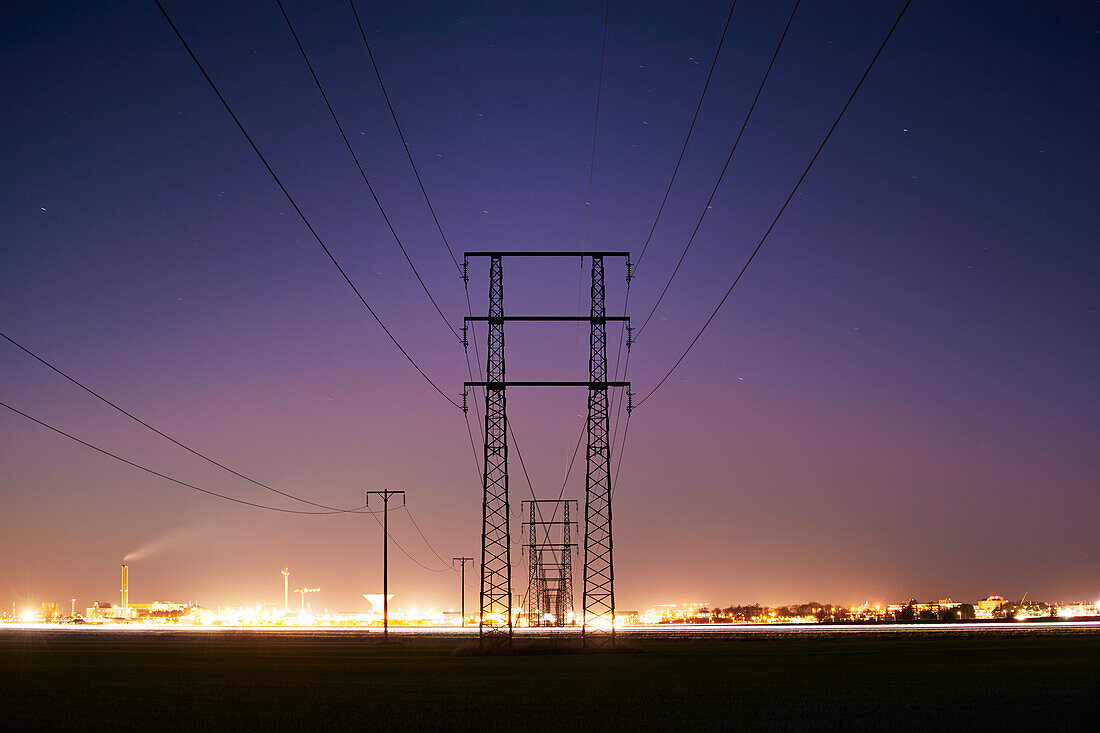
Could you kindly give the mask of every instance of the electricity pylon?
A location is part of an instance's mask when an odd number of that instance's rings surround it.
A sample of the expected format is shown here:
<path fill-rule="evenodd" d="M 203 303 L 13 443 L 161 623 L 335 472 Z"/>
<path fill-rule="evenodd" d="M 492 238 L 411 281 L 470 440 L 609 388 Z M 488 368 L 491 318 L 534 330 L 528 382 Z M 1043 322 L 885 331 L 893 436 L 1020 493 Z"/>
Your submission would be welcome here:
<path fill-rule="evenodd" d="M 570 518 L 570 507 L 578 503 L 574 499 L 535 499 L 521 501 L 521 513 L 530 517 L 525 523 L 527 541 L 524 546 L 528 554 L 527 622 L 529 626 L 564 626 L 573 613 L 572 556 L 576 544 L 571 542 L 571 531 L 576 521 Z M 550 519 L 543 519 L 544 514 L 540 505 L 552 507 Z M 559 504 L 562 508 L 561 519 L 557 519 Z"/>
<path fill-rule="evenodd" d="M 607 382 L 606 321 L 623 321 L 629 329 L 628 316 L 606 316 L 604 304 L 604 258 L 623 257 L 626 261 L 627 279 L 632 278 L 628 252 L 465 252 L 463 276 L 468 283 L 468 262 L 471 257 L 489 257 L 489 309 L 486 317 L 468 316 L 464 320 L 488 322 L 486 381 L 464 382 L 463 407 L 470 387 L 485 388 L 485 448 L 484 453 L 481 604 L 479 619 L 479 641 L 487 631 L 512 635 L 506 396 L 506 387 L 563 386 L 587 387 L 589 395 L 587 424 L 584 577 L 582 632 L 586 645 L 614 639 L 614 588 L 611 498 L 608 388 L 631 386 L 627 381 Z M 508 316 L 504 315 L 502 258 L 506 257 L 568 257 L 592 259 L 590 316 Z M 591 325 L 589 375 L 588 381 L 507 381 L 505 376 L 504 329 L 505 321 L 586 321 Z"/>

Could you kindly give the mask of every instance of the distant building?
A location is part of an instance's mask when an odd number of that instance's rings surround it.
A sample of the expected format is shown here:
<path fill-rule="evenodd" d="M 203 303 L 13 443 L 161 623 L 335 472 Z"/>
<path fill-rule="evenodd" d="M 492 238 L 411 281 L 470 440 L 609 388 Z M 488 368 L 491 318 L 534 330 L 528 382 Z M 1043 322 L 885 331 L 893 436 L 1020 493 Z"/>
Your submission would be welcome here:
<path fill-rule="evenodd" d="M 54 602 L 43 602 L 41 605 L 41 615 L 45 621 L 55 621 L 60 618 L 60 613 L 58 603 Z"/>
<path fill-rule="evenodd" d="M 132 610 L 115 606 L 110 602 L 96 602 L 93 606 L 86 609 L 85 619 L 90 620 L 104 620 L 124 618 L 132 618 L 134 614 Z"/>
<path fill-rule="evenodd" d="M 111 618 L 114 616 L 114 608 L 112 602 L 95 602 L 92 607 L 86 608 L 85 618 L 89 620 Z"/>
<path fill-rule="evenodd" d="M 186 614 L 189 610 L 189 605 L 184 603 L 169 602 L 161 601 L 154 601 L 151 603 L 133 603 L 129 604 L 130 618 L 162 617 L 179 616 Z"/>
<path fill-rule="evenodd" d="M 1002 596 L 990 596 L 978 602 L 975 606 L 975 617 L 979 619 L 988 619 L 993 618 L 994 611 L 1006 602 Z"/>

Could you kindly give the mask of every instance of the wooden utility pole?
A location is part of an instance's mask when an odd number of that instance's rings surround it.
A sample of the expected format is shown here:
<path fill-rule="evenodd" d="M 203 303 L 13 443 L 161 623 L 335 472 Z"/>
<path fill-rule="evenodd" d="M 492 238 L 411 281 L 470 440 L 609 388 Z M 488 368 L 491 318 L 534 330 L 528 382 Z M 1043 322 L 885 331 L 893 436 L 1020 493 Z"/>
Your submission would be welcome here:
<path fill-rule="evenodd" d="M 395 495 L 401 495 L 403 507 L 406 493 L 402 490 L 387 490 L 366 491 L 366 502 L 369 509 L 371 495 L 380 496 L 383 501 L 383 617 L 384 641 L 388 641 L 388 511 L 388 500 Z"/>
<path fill-rule="evenodd" d="M 452 567 L 455 562 L 459 562 L 461 567 L 460 586 L 460 591 L 461 601 L 460 605 L 461 611 L 461 626 L 465 627 L 465 568 L 467 563 L 474 560 L 470 557 L 452 557 Z"/>

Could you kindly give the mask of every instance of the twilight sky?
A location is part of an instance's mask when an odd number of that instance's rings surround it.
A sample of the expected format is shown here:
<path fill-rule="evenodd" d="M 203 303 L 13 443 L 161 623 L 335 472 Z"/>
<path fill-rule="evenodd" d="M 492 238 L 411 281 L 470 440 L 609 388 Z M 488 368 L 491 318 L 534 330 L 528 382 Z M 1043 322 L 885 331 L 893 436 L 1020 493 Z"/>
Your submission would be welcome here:
<path fill-rule="evenodd" d="M 722 603 L 1013 597 L 1100 599 L 1100 421 L 1098 291 L 1098 4 L 916 0 L 754 265 L 676 374 L 633 416 L 614 502 L 618 608 L 693 600 Z M 329 504 L 359 505 L 367 488 L 404 488 L 412 514 L 440 556 L 479 555 L 481 484 L 463 419 L 403 359 L 308 233 L 151 2 L 5 4 L 0 17 L 4 103 L 0 111 L 0 331 L 163 431 L 261 482 Z M 377 62 L 444 230 L 454 249 L 577 249 L 581 246 L 604 3 L 358 3 Z M 0 603 L 117 600 L 117 565 L 131 552 L 131 600 L 196 600 L 209 605 L 281 600 L 281 567 L 290 566 L 292 587 L 320 587 L 315 608 L 365 610 L 360 593 L 380 592 L 380 529 L 369 517 L 278 515 L 201 495 L 116 462 L 0 409 Z M 425 297 L 363 185 L 274 2 L 198 3 L 170 0 L 166 8 L 279 175 L 372 306 L 426 372 L 457 400 L 466 371 L 461 349 Z M 804 0 L 722 187 L 676 280 L 632 353 L 629 377 L 642 395 L 667 371 L 728 287 L 825 134 L 902 4 Z M 729 8 L 728 2 L 611 2 L 586 248 L 639 251 L 645 241 L 694 111 Z M 286 8 L 392 222 L 454 327 L 467 308 L 461 283 L 423 202 L 347 3 L 287 0 Z M 740 0 L 677 181 L 631 290 L 630 313 L 639 325 L 661 290 L 711 190 L 792 7 L 789 1 Z M 0 340 L 0 400 L 83 439 L 174 477 L 251 501 L 296 506 L 197 459 L 120 415 Z M 557 496 L 586 409 L 583 392 L 509 390 L 509 414 L 537 496 Z M 570 325 L 508 327 L 510 378 L 584 378 L 587 336 Z M 510 314 L 572 313 L 578 306 L 577 262 L 505 261 L 505 305 Z M 457 607 L 458 580 L 390 553 L 396 607 Z M 392 514 L 391 534 L 422 565 L 441 567 L 403 512 Z M 474 260 L 470 288 L 475 314 L 486 312 L 487 262 Z M 608 313 L 620 312 L 624 289 L 622 263 L 608 260 Z M 513 458 L 512 505 L 531 494 Z M 583 499 L 583 470 L 573 472 L 565 495 Z M 517 545 L 512 582 L 519 593 L 527 582 Z"/>

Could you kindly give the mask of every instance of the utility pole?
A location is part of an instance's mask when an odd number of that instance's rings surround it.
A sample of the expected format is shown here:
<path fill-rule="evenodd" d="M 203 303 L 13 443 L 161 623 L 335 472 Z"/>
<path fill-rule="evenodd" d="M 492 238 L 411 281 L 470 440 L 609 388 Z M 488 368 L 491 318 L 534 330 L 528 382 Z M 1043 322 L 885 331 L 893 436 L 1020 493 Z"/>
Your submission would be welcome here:
<path fill-rule="evenodd" d="M 388 503 L 391 497 L 400 494 L 402 501 L 401 507 L 405 505 L 405 492 L 401 490 L 385 490 L 366 491 L 366 502 L 369 509 L 371 495 L 380 496 L 383 501 L 383 617 L 384 641 L 388 641 L 388 537 Z"/>
<path fill-rule="evenodd" d="M 461 567 L 461 580 L 460 591 L 461 601 L 460 605 L 461 611 L 461 626 L 465 627 L 465 570 L 466 564 L 472 562 L 474 558 L 468 557 L 452 557 L 452 567 L 455 562 L 459 562 Z"/>

